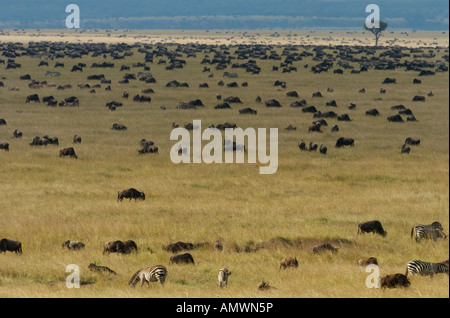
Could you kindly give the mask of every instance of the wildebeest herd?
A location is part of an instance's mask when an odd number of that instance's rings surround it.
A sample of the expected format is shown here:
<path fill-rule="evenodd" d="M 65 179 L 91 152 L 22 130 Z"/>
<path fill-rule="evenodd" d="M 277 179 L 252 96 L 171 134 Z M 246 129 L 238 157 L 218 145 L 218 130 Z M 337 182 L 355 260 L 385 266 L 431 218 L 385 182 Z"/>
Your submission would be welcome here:
<path fill-rule="evenodd" d="M 108 97 L 101 106 L 117 113 L 130 98 L 135 103 L 151 105 L 158 93 L 147 87 L 136 93 L 124 88 L 131 82 L 153 83 L 164 79 L 157 79 L 149 72 L 155 63 L 164 64 L 167 73 L 185 68 L 197 54 L 205 55 L 200 63 L 211 82 L 198 85 L 207 91 L 212 87 L 237 89 L 250 86 L 248 82 L 240 82 L 240 72 L 256 76 L 267 71 L 257 64 L 270 60 L 276 65 L 268 72 L 277 72 L 281 69 L 280 80 L 275 81 L 273 87 L 278 90 L 289 89 L 284 95 L 297 100 L 300 94 L 289 88 L 289 82 L 283 81 L 283 73 L 296 73 L 307 72 L 308 76 L 333 70 L 333 76 L 339 77 L 348 70 L 353 74 L 375 70 L 390 70 L 401 69 L 415 73 L 422 78 L 448 71 L 448 54 L 443 56 L 444 61 L 429 61 L 422 49 L 383 48 L 379 51 L 369 47 L 327 46 L 307 47 L 285 46 L 279 54 L 271 45 L 212 46 L 201 44 L 178 45 L 171 47 L 160 44 L 150 45 L 138 43 L 134 45 L 97 43 L 83 44 L 34 42 L 27 45 L 18 43 L 0 44 L 0 52 L 7 58 L 4 74 L 8 77 L 8 69 L 23 69 L 23 63 L 17 63 L 23 57 L 36 57 L 54 62 L 53 68 L 62 67 L 70 61 L 72 65 L 70 73 L 79 72 L 85 74 L 88 82 L 76 84 L 77 88 L 95 94 L 97 90 L 103 87 Z M 65 71 L 55 72 L 47 71 L 40 77 L 33 78 L 28 74 L 21 75 L 19 79 L 28 82 L 28 90 L 37 91 L 27 95 L 23 102 L 35 106 L 42 104 L 48 107 L 68 107 L 82 108 L 89 101 L 64 92 L 73 91 L 73 85 L 64 82 Z M 342 106 L 333 99 L 319 102 L 325 95 L 318 91 L 311 95 L 315 106 L 303 99 L 291 102 L 289 107 L 301 109 L 302 116 L 312 116 L 312 123 L 302 129 L 305 137 L 326 132 L 329 121 L 338 121 L 341 127 L 355 119 L 349 113 L 359 111 L 360 106 L 350 101 L 345 113 L 338 113 Z M 405 260 L 406 274 L 385 275 L 381 280 L 381 287 L 409 287 L 408 274 L 434 275 L 440 273 L 448 273 L 448 261 L 432 263 Z M 22 138 L 29 138 L 29 146 L 66 145 L 58 151 L 60 157 L 79 158 L 74 148 L 55 136 L 31 136 L 25 127 L 13 127 L 12 142 L 0 142 L 0 149 L 11 152 L 15 151 L 14 145 Z M 214 95 L 219 104 L 205 106 L 200 98 L 187 99 L 174 104 L 172 108 L 196 110 L 211 106 L 218 110 L 233 109 L 233 105 L 239 105 L 238 114 L 260 116 L 261 112 L 238 96 L 232 95 L 223 97 L 215 91 Z M 128 283 L 132 286 L 158 281 L 163 286 L 169 271 L 163 264 L 150 267 L 144 267 L 132 275 Z M 416 225 L 411 230 L 411 238 L 418 242 L 425 240 L 435 241 L 447 238 L 441 223 L 435 222 L 428 225 Z M 104 242 L 102 254 L 107 255 L 111 253 L 130 254 L 141 252 L 133 240 Z M 401 105 L 395 105 L 390 108 L 393 113 L 385 114 L 386 124 L 418 121 L 411 109 Z M 357 147 L 361 144 L 356 137 L 347 135 L 348 131 L 335 124 L 330 130 L 336 137 L 335 148 Z M 358 224 L 357 234 L 376 233 L 389 240 L 387 232 L 378 219 Z M 313 141 L 304 142 L 305 138 L 290 146 L 306 151 L 318 151 L 325 156 L 334 149 Z M 117 191 L 117 200 L 149 201 L 145 193 L 133 188 Z M 192 250 L 209 245 L 178 242 L 162 247 L 173 254 Z M 402 135 L 399 145 L 399 152 L 409 154 L 412 147 L 421 146 L 421 138 Z M 277 98 L 261 99 L 262 93 L 255 90 L 253 103 L 263 105 L 268 109 L 277 109 L 284 106 Z M 22 255 L 22 244 L 18 241 L 4 238 L 0 242 L 0 252 L 13 252 Z M 196 264 L 190 251 L 168 257 L 168 264 Z M 341 247 L 325 242 L 312 248 L 312 254 L 339 253 Z M 158 153 L 159 148 L 151 140 L 141 139 L 138 154 Z M 111 58 L 115 61 L 87 65 L 76 60 L 87 56 Z M 282 259 L 278 269 L 298 268 L 302 266 L 295 256 Z M 192 89 L 188 82 L 174 80 L 164 80 L 168 89 Z M 142 64 L 118 66 L 117 60 L 125 61 L 136 52 L 142 55 Z M 81 251 L 86 247 L 83 242 L 68 240 L 61 244 L 64 249 Z M 218 286 L 226 287 L 231 271 L 223 266 L 218 273 Z M 54 83 L 48 83 L 47 75 L 57 82 L 54 95 L 44 96 L 37 90 L 44 87 L 53 87 Z M 424 103 L 434 95 L 430 92 L 427 96 L 415 95 L 405 99 L 405 103 Z M 106 70 L 115 72 L 120 66 L 120 72 L 125 71 L 121 80 L 116 84 L 108 79 Z M 113 273 L 117 271 L 90 262 L 89 267 L 92 271 Z M 360 266 L 379 265 L 375 256 L 357 261 Z M 129 126 L 116 122 L 106 128 L 119 131 L 127 131 Z M 363 112 L 368 119 L 382 115 L 378 109 L 373 108 Z M 237 124 L 223 120 L 225 123 L 210 125 L 220 129 L 235 128 Z M 294 63 L 309 59 L 314 65 L 298 70 Z M 386 77 L 379 85 L 400 85 L 396 78 Z M 107 93 L 119 89 L 123 100 L 119 102 Z M 6 77 L 0 83 L 0 89 L 13 89 Z M 75 146 L 81 144 L 82 138 L 75 133 L 71 142 Z M 8 122 L 15 118 L 0 118 L 0 125 L 9 128 Z M 213 250 L 222 251 L 222 242 L 214 242 Z M 289 125 L 285 131 L 297 131 L 297 127 Z M 184 126 L 191 131 L 195 128 L 187 121 Z M 52 65 L 47 63 L 38 65 L 52 70 Z M 212 82 L 218 73 L 219 80 L 216 85 Z M 142 68 L 142 72 L 131 72 L 135 68 Z M 386 94 L 387 88 L 380 89 L 380 94 Z M 367 93 L 364 88 L 357 91 L 361 94 Z M 412 84 L 421 85 L 422 81 L 416 80 Z M 83 144 L 90 136 L 83 136 Z M 167 110 L 166 106 L 162 105 L 160 110 Z M 326 91 L 332 93 L 334 89 L 330 88 Z M 331 49 L 334 54 L 326 53 Z M 323 104 L 325 111 L 318 104 Z M 225 83 L 229 78 L 233 81 Z M 342 131 L 345 136 L 338 135 Z"/>

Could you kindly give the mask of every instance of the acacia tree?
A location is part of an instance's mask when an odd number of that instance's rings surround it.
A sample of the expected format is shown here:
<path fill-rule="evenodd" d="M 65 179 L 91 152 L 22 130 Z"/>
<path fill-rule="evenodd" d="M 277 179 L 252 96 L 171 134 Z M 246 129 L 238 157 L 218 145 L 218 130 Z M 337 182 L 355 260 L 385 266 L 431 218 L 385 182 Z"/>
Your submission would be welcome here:
<path fill-rule="evenodd" d="M 387 28 L 388 24 L 385 22 L 380 20 L 379 23 L 379 28 L 374 28 L 376 27 L 370 28 L 369 29 L 365 23 L 364 28 L 374 34 L 375 38 L 375 47 L 379 46 L 378 45 L 378 41 L 381 36 L 383 31 Z"/>

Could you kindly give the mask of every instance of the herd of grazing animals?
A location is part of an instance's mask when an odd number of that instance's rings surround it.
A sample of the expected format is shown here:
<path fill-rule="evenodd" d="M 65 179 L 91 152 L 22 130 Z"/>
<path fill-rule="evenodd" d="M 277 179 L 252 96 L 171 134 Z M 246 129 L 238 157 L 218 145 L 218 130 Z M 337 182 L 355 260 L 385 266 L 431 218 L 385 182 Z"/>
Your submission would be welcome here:
<path fill-rule="evenodd" d="M 307 48 L 285 47 L 281 56 L 273 51 L 273 47 L 264 45 L 247 46 L 243 45 L 236 47 L 235 57 L 230 52 L 229 47 L 223 45 L 219 48 L 206 45 L 178 45 L 176 53 L 170 51 L 162 44 L 153 45 L 99 44 L 70 44 L 61 49 L 60 43 L 43 43 L 35 42 L 26 47 L 18 43 L 5 45 L 0 43 L 0 52 L 8 57 L 6 70 L 23 67 L 15 60 L 22 55 L 50 56 L 51 60 L 61 58 L 81 58 L 85 55 L 100 56 L 109 54 L 116 59 L 125 59 L 134 48 L 145 55 L 141 65 L 148 72 L 155 57 L 165 56 L 169 62 L 165 70 L 182 69 L 186 64 L 186 60 L 180 59 L 180 55 L 195 56 L 195 53 L 207 52 L 216 57 L 203 59 L 201 63 L 214 66 L 218 72 L 230 68 L 257 75 L 263 70 L 256 64 L 258 60 L 272 60 L 280 65 L 284 73 L 297 72 L 297 68 L 292 65 L 295 61 L 314 56 L 318 62 L 309 69 L 311 73 L 327 72 L 334 67 L 335 59 L 323 52 L 327 47 L 315 47 L 312 51 Z M 351 71 L 356 74 L 372 68 L 379 70 L 388 70 L 394 68 L 402 68 L 419 72 L 419 76 L 429 76 L 439 72 L 448 72 L 448 67 L 443 63 L 432 63 L 419 59 L 401 62 L 396 58 L 403 54 L 400 50 L 393 48 L 384 51 L 384 58 L 358 59 L 354 52 L 364 56 L 373 55 L 375 49 L 367 47 L 350 48 L 343 46 L 333 48 L 340 58 L 337 64 L 345 68 L 348 59 L 361 65 L 360 70 Z M 404 287 L 411 286 L 407 276 L 415 274 L 430 276 L 441 273 L 449 274 L 448 261 L 433 263 L 415 260 L 407 263 L 406 273 L 383 276 L 380 281 L 383 288 Z M 303 100 L 291 103 L 290 107 L 301 107 L 304 114 L 312 114 L 314 120 L 308 129 L 308 133 L 318 132 L 323 134 L 324 128 L 328 125 L 324 118 L 335 118 L 339 121 L 353 121 L 348 114 L 338 114 L 333 111 L 321 112 L 314 106 Z M 164 285 L 169 271 L 163 264 L 139 269 L 127 283 L 133 287 L 140 282 L 141 286 L 154 281 Z M 410 236 L 418 242 L 425 239 L 435 240 L 447 238 L 440 223 L 435 222 L 429 225 L 417 225 L 412 228 Z M 47 107 L 64 106 L 80 107 L 83 103 L 75 96 L 64 98 L 59 102 L 52 96 L 40 96 L 37 92 L 26 96 L 25 103 L 47 103 Z M 136 244 L 133 240 L 123 241 L 118 240 L 104 243 L 103 254 L 117 253 L 128 254 L 139 251 Z M 387 232 L 378 220 L 358 224 L 357 234 L 374 233 L 386 237 Z M 407 115 L 407 121 L 416 121 L 412 111 L 400 105 L 392 107 L 398 114 L 386 117 L 389 122 L 404 122 L 402 115 Z M 134 188 L 118 191 L 117 202 L 124 199 L 145 201 L 146 197 L 144 193 Z M 0 253 L 9 251 L 22 255 L 22 244 L 18 241 L 3 238 L 0 242 Z M 150 73 L 131 74 L 127 73 L 119 83 L 124 86 L 132 80 L 139 80 L 148 83 L 156 82 Z M 321 154 L 327 155 L 328 149 L 326 145 L 301 140 L 297 144 L 300 150 L 311 151 L 319 150 Z M 201 245 L 178 242 L 164 246 L 165 250 L 175 253 L 185 250 L 193 250 Z M 46 136 L 36 136 L 29 145 L 33 146 L 59 145 L 59 138 Z M 188 252 L 170 257 L 169 264 L 195 264 L 193 256 Z M 30 81 L 29 87 L 35 89 L 49 85 L 46 80 L 33 79 L 28 74 L 20 76 L 20 80 Z M 142 139 L 139 154 L 157 153 L 158 149 L 153 142 Z M 407 137 L 401 148 L 401 153 L 410 153 L 411 147 L 420 145 L 420 139 Z M 219 270 L 218 279 L 218 287 L 226 287 L 231 271 L 224 267 Z M 295 257 L 286 257 L 281 262 L 279 269 L 297 268 L 301 266 Z M 354 137 L 337 137 L 335 147 L 356 147 Z M 313 253 L 321 253 L 329 251 L 336 254 L 340 248 L 327 243 L 313 247 Z M 204 106 L 200 99 L 180 103 L 176 107 L 180 109 L 197 109 Z M 231 108 L 230 104 L 243 104 L 238 96 L 228 96 L 216 109 Z M 71 250 L 82 250 L 86 247 L 83 242 L 67 240 L 62 244 L 63 248 Z M 73 147 L 60 148 L 59 157 L 78 158 Z M 107 267 L 90 263 L 88 267 L 91 271 L 117 273 Z M 379 263 L 374 256 L 358 260 L 358 265 L 365 266 Z M 276 108 L 284 106 L 277 100 L 273 98 L 265 100 L 264 105 L 269 108 Z M 88 76 L 88 80 L 94 80 L 113 85 L 103 74 Z M 188 89 L 190 84 L 174 80 L 167 83 L 166 87 L 182 87 Z M 135 95 L 132 101 L 152 103 L 152 98 L 146 95 Z M 90 67 L 83 63 L 72 66 L 71 72 L 84 72 Z M 94 63 L 90 68 L 107 68 L 114 69 L 117 65 L 105 62 L 101 64 Z M 250 107 L 240 108 L 238 113 L 258 115 L 258 111 Z M 105 103 L 112 112 L 122 106 L 121 102 L 114 101 Z M 224 71 L 222 78 L 239 79 L 239 73 Z M 91 89 L 91 93 L 102 86 L 79 83 L 78 87 Z M 8 142 L 0 142 L 0 149 L 7 151 L 15 151 Z M 127 126 L 115 122 L 110 129 L 117 130 L 128 130 Z M 364 112 L 369 116 L 381 116 L 377 108 Z M 417 95 L 412 98 L 412 102 L 426 102 L 426 97 Z M 381 84 L 397 84 L 397 79 L 387 77 Z M 237 126 L 228 122 L 215 126 L 220 129 Z M 14 138 L 20 138 L 27 134 L 17 129 L 13 133 Z M 287 88 L 287 82 L 277 80 L 273 86 Z M 326 101 L 326 107 L 338 108 L 335 100 Z M 46 71 L 45 76 L 60 77 L 62 73 Z M 300 97 L 296 91 L 288 91 L 286 96 L 296 98 Z M 74 135 L 73 144 L 80 144 L 82 139 L 79 135 Z M 218 241 L 213 245 L 216 250 L 222 251 L 223 245 Z M 61 83 L 57 90 L 62 91 L 72 86 Z M 318 99 L 324 97 L 320 92 L 314 92 L 311 97 Z M 259 286 L 261 290 L 270 288 L 269 284 L 264 282 Z M 333 70 L 337 77 L 344 73 L 343 69 Z M 227 87 L 239 87 L 238 82 L 230 82 Z M 334 133 L 340 132 L 339 128 L 336 124 L 330 131 Z M 8 80 L 0 82 L 0 87 L 8 87 Z M 6 119 L 0 118 L 0 125 L 7 126 Z M 286 131 L 296 131 L 296 127 L 289 125 Z M 420 54 L 421 51 L 411 49 L 409 54 Z M 350 103 L 349 110 L 355 110 L 357 105 Z M 56 62 L 55 67 L 64 67 L 64 63 Z M 122 97 L 127 100 L 130 93 L 124 92 Z M 127 71 L 131 68 L 123 65 L 120 70 Z M 203 72 L 211 72 L 210 67 L 204 67 Z M 248 63 L 237 63 L 236 60 L 248 60 Z M 259 95 L 254 102 L 263 102 Z M 272 71 L 277 72 L 279 66 L 273 66 Z M 414 79 L 414 84 L 421 84 L 420 80 Z M 387 89 L 381 88 L 380 93 L 385 94 Z M 249 83 L 245 82 L 240 85 L 246 88 Z M 217 94 L 217 100 L 222 100 L 221 94 Z M 108 85 L 104 90 L 109 91 L 112 86 Z M 124 55 L 117 55 L 118 48 Z M 48 66 L 42 60 L 40 66 Z M 223 86 L 224 82 L 220 80 L 218 85 Z M 333 92 L 333 88 L 328 88 L 327 92 Z M 366 89 L 361 89 L 359 93 L 365 93 Z M 154 93 L 152 89 L 144 93 Z M 210 88 L 203 84 L 201 88 Z M 160 109 L 167 109 L 163 104 Z M 448 62 L 447 54 L 444 61 Z"/>

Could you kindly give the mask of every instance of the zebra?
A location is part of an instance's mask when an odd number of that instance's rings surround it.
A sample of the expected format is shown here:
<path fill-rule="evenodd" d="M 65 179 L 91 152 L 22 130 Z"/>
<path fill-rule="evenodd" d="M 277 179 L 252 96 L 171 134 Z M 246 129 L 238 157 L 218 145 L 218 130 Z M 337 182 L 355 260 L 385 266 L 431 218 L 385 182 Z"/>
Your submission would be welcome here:
<path fill-rule="evenodd" d="M 226 287 L 228 282 L 228 278 L 231 274 L 231 270 L 230 272 L 227 268 L 222 268 L 219 270 L 218 279 L 218 283 L 219 287 Z"/>
<path fill-rule="evenodd" d="M 143 285 L 145 281 L 148 288 L 150 282 L 159 282 L 163 287 L 168 272 L 165 266 L 161 265 L 157 265 L 152 267 L 145 267 L 139 270 L 133 275 L 128 284 L 134 288 L 139 281 L 141 281 L 141 288 Z"/>
<path fill-rule="evenodd" d="M 424 276 L 428 276 L 433 277 L 434 274 L 444 273 L 448 275 L 449 275 L 449 267 L 443 263 L 439 263 L 425 262 L 418 260 L 414 260 L 409 262 L 408 262 L 406 270 L 406 277 L 409 273 L 411 275 L 418 274 Z"/>
<path fill-rule="evenodd" d="M 443 232 L 442 227 L 439 222 L 434 222 L 433 224 L 427 225 L 418 225 L 414 226 L 411 230 L 411 239 L 414 235 L 416 242 L 418 242 L 422 239 L 432 239 L 436 242 L 437 238 L 441 238 L 446 239 L 447 235 Z"/>

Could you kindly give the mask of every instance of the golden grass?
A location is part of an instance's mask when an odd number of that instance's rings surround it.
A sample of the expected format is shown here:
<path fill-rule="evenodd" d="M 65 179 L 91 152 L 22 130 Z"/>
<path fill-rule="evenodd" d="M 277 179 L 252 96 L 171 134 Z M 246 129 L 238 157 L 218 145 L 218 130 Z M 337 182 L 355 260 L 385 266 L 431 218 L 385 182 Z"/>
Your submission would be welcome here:
<path fill-rule="evenodd" d="M 310 57 L 295 63 L 299 71 L 288 74 L 269 71 L 276 61 L 257 61 L 263 73 L 251 76 L 240 69 L 238 83 L 248 81 L 249 87 L 229 88 L 216 86 L 218 81 L 231 82 L 215 70 L 213 79 L 201 72 L 203 52 L 190 59 L 183 70 L 166 71 L 163 65 L 151 64 L 151 72 L 158 81 L 154 85 L 132 80 L 129 85 L 117 84 L 125 72 L 119 72 L 120 65 L 141 62 L 143 55 L 136 52 L 132 57 L 117 61 L 114 69 L 87 69 L 82 73 L 70 73 L 70 67 L 80 61 L 64 59 L 66 66 L 60 78 L 45 78 L 45 69 L 37 66 L 39 60 L 26 57 L 17 58 L 23 69 L 4 71 L 6 88 L 0 88 L 0 118 L 6 118 L 8 125 L 0 127 L 0 141 L 10 142 L 10 152 L 0 152 L 1 197 L 0 204 L 0 236 L 22 241 L 24 255 L 0 254 L 0 297 L 156 297 L 173 298 L 196 297 L 376 298 L 381 297 L 449 297 L 448 276 L 413 277 L 411 289 L 383 291 L 365 288 L 366 271 L 355 264 L 360 257 L 378 257 L 382 274 L 404 273 L 407 261 L 414 259 L 441 261 L 448 258 L 448 241 L 416 243 L 410 239 L 411 226 L 439 220 L 448 234 L 449 222 L 449 142 L 448 73 L 441 73 L 423 79 L 423 85 L 411 85 L 416 72 L 372 70 L 356 75 L 313 74 L 302 66 L 315 64 Z M 275 175 L 259 175 L 258 165 L 246 164 L 198 165 L 175 165 L 170 161 L 169 152 L 174 142 L 169 140 L 172 121 L 182 124 L 201 118 L 203 127 L 228 121 L 235 122 L 241 127 L 279 128 L 279 168 Z M 342 130 L 336 134 L 326 127 L 323 134 L 306 132 L 313 116 L 288 106 L 295 99 L 285 96 L 288 90 L 296 90 L 300 96 L 323 111 L 332 110 L 340 114 L 347 112 L 354 121 L 346 123 L 327 118 L 330 127 L 337 123 Z M 168 265 L 171 254 L 161 249 L 163 245 L 176 241 L 213 243 L 216 239 L 224 243 L 224 252 L 218 252 L 206 247 L 192 251 L 196 265 Z M 129 289 L 127 282 L 137 269 L 158 264 L 167 265 L 170 274 L 163 289 L 155 283 L 148 288 Z M 37 92 L 40 96 L 53 95 L 59 100 L 74 95 L 80 98 L 80 108 L 48 107 L 43 104 L 25 104 L 26 95 Z M 136 240 L 140 252 L 132 255 L 102 255 L 103 242 L 117 240 Z M 93 95 L 75 85 L 93 74 L 103 74 L 112 81 L 112 92 L 105 92 L 103 86 Z M 58 91 L 54 88 L 29 89 L 19 76 L 28 73 L 36 79 L 74 85 L 72 90 Z M 398 124 L 387 122 L 386 117 L 395 113 L 389 107 L 402 103 L 413 111 L 419 122 Z M 372 235 L 357 236 L 357 224 L 374 219 L 380 220 L 389 233 L 386 238 Z M 96 282 L 77 289 L 65 288 L 66 268 L 70 264 L 80 265 L 82 282 Z M 147 194 L 144 202 L 117 202 L 117 191 L 133 186 Z M 223 96 L 238 95 L 245 103 L 230 110 L 215 110 L 217 92 Z M 301 139 L 328 145 L 328 155 L 298 151 L 297 143 Z M 74 133 L 83 137 L 83 144 L 73 145 L 80 159 L 59 158 L 59 149 L 71 145 Z M 35 136 L 47 135 L 60 137 L 60 146 L 32 147 L 28 145 Z M 141 138 L 152 139 L 160 149 L 159 154 L 137 155 Z M 313 255 L 312 247 L 327 241 L 341 248 L 337 254 Z M 177 103 L 199 97 L 207 107 L 192 111 L 175 109 Z M 233 272 L 226 290 L 217 288 L 217 272 L 224 265 Z M 151 104 L 132 103 L 132 97 L 146 87 L 154 88 Z M 110 267 L 119 274 L 115 277 L 88 272 L 87 266 L 91 262 Z M 407 155 L 400 155 L 400 146 L 408 136 L 420 138 L 422 142 Z M 68 239 L 84 241 L 86 250 L 75 252 L 61 250 L 61 243 Z M 253 101 L 259 94 L 263 100 L 276 97 L 284 107 L 270 110 Z M 279 261 L 286 256 L 297 256 L 299 268 L 279 271 Z M 334 144 L 339 135 L 355 138 L 355 148 L 335 149 Z M 173 79 L 189 83 L 190 88 L 168 89 L 164 84 Z M 241 116 L 236 109 L 247 106 L 258 109 L 258 116 Z M 431 89 L 435 95 L 423 103 L 411 103 L 413 95 L 426 95 Z M 113 100 L 124 101 L 124 106 L 111 113 L 104 104 Z M 278 289 L 259 293 L 257 287 L 263 280 Z M 376 107 L 382 115 L 377 118 L 366 117 L 364 111 Z M 129 130 L 118 132 L 110 129 L 114 122 L 124 123 Z M 273 87 L 275 79 L 285 80 L 289 86 L 284 90 Z M 396 77 L 398 85 L 381 85 L 384 77 Z M 11 139 L 12 131 L 17 128 L 24 132 L 23 139 Z M 88 57 L 82 60 L 89 66 L 104 59 Z M 325 101 L 336 99 L 339 108 L 325 107 Z M 326 97 L 316 100 L 310 96 L 320 90 Z M 197 88 L 201 82 L 209 82 L 210 89 Z M 358 106 L 354 111 L 345 108 L 351 101 Z M 284 131 L 290 123 L 298 127 L 296 131 Z M 130 93 L 130 100 L 120 98 L 125 90 Z M 20 92 L 8 91 L 10 86 L 20 86 Z M 387 88 L 387 95 L 378 94 L 381 87 Z M 436 59 L 447 53 L 441 49 Z M 335 88 L 331 94 L 325 90 L 329 87 Z M 357 93 L 364 86 L 366 94 Z"/>

